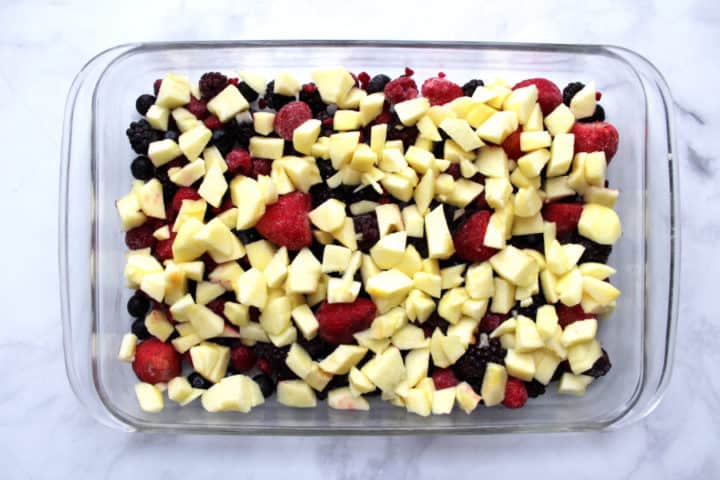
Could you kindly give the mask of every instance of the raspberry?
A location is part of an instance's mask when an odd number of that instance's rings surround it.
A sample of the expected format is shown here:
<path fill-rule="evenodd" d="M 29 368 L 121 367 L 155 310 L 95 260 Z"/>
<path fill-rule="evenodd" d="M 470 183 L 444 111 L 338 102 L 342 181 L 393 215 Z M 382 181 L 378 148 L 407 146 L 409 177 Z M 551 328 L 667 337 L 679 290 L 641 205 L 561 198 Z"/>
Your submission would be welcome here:
<path fill-rule="evenodd" d="M 209 115 L 211 116 L 206 117 L 203 121 L 206 127 L 212 130 L 216 130 L 222 127 L 222 124 L 218 118 L 214 115 Z"/>
<path fill-rule="evenodd" d="M 546 205 L 542 211 L 542 215 L 545 220 L 556 224 L 556 232 L 557 236 L 565 235 L 576 230 L 581 215 L 583 210 L 583 205 L 576 203 L 552 203 Z"/>
<path fill-rule="evenodd" d="M 155 246 L 156 240 L 153 234 L 156 228 L 152 222 L 147 222 L 143 224 L 127 231 L 125 237 L 125 242 L 128 248 L 132 250 L 136 250 Z"/>
<path fill-rule="evenodd" d="M 155 254 L 157 258 L 161 261 L 171 259 L 173 258 L 172 246 L 177 233 L 172 231 L 169 239 L 158 241 L 155 247 Z"/>
<path fill-rule="evenodd" d="M 520 82 L 513 86 L 513 90 L 531 85 L 536 85 L 538 92 L 538 102 L 542 111 L 543 115 L 548 115 L 559 105 L 563 102 L 563 96 L 556 84 L 549 80 L 544 78 L 532 78 Z"/>
<path fill-rule="evenodd" d="M 433 372 L 432 377 L 436 390 L 441 390 L 447 388 L 452 387 L 458 384 L 459 382 L 452 369 L 448 368 L 438 368 Z"/>
<path fill-rule="evenodd" d="M 572 132 L 575 136 L 575 141 L 574 146 L 575 152 L 587 152 L 604 151 L 608 164 L 617 151 L 619 138 L 618 132 L 612 124 L 604 122 L 581 123 L 579 122 L 573 125 Z"/>
<path fill-rule="evenodd" d="M 355 232 L 360 235 L 358 242 L 358 248 L 363 251 L 366 252 L 376 244 L 379 239 L 379 227 L 375 213 L 368 213 L 359 215 L 353 217 L 353 221 Z"/>
<path fill-rule="evenodd" d="M 486 211 L 478 211 L 469 217 L 457 230 L 453 238 L 456 252 L 459 257 L 464 260 L 474 262 L 479 262 L 487 260 L 498 251 L 493 248 L 485 246 L 483 242 L 490 218 L 490 212 Z"/>
<path fill-rule="evenodd" d="M 369 84 L 371 79 L 370 75 L 366 72 L 363 71 L 358 74 L 358 79 L 360 83 L 360 88 L 366 90 L 367 90 Z"/>
<path fill-rule="evenodd" d="M 404 70 L 405 73 L 403 74 L 407 77 L 410 77 L 415 74 L 414 70 L 409 67 L 406 66 Z"/>
<path fill-rule="evenodd" d="M 479 79 L 473 79 L 465 83 L 462 87 L 464 97 L 465 96 L 471 97 L 474 93 L 478 86 L 484 86 L 483 80 Z"/>
<path fill-rule="evenodd" d="M 196 117 L 200 120 L 203 120 L 208 114 L 206 103 L 205 101 L 196 99 L 192 96 L 190 102 L 186 107 L 188 111 L 189 111 Z"/>
<path fill-rule="evenodd" d="M 196 190 L 190 187 L 180 187 L 177 191 L 173 197 L 171 206 L 173 210 L 177 212 L 181 209 L 183 201 L 186 200 L 197 200 L 201 199 L 201 197 Z"/>
<path fill-rule="evenodd" d="M 383 111 L 375 118 L 374 123 L 375 124 L 386 124 L 390 123 L 393 119 L 393 115 L 391 112 L 387 111 Z"/>
<path fill-rule="evenodd" d="M 479 332 L 489 334 L 493 331 L 502 323 L 508 318 L 508 314 L 496 314 L 487 312 L 484 316 L 481 321 L 479 325 Z"/>
<path fill-rule="evenodd" d="M 331 303 L 323 302 L 316 312 L 316 317 L 319 324 L 319 336 L 327 342 L 331 344 L 349 344 L 354 343 L 354 339 L 353 334 L 368 329 L 375 317 L 377 310 L 375 304 L 371 300 L 364 298 L 357 298 L 353 303 Z"/>
<path fill-rule="evenodd" d="M 524 382 L 515 378 L 511 377 L 507 381 L 505 391 L 505 396 L 502 404 L 507 408 L 515 409 L 523 407 L 527 401 L 528 395 Z"/>
<path fill-rule="evenodd" d="M 576 321 L 586 319 L 595 318 L 595 315 L 591 314 L 585 312 L 580 305 L 569 307 L 559 302 L 556 306 L 556 310 L 558 317 L 558 322 L 561 327 L 564 328 L 568 325 Z"/>
<path fill-rule="evenodd" d="M 223 90 L 227 84 L 227 77 L 219 72 L 207 72 L 202 75 L 199 82 L 199 88 L 203 99 L 211 99 Z"/>
<path fill-rule="evenodd" d="M 294 130 L 308 120 L 312 118 L 312 110 L 305 102 L 299 101 L 292 101 L 281 108 L 276 114 L 273 125 L 276 133 L 286 140 L 292 140 Z"/>
<path fill-rule="evenodd" d="M 252 161 L 249 152 L 243 148 L 235 148 L 226 156 L 225 160 L 228 167 L 228 172 L 232 174 L 239 174 L 248 175 L 252 169 Z"/>
<path fill-rule="evenodd" d="M 268 159 L 252 158 L 252 172 L 255 177 L 262 175 L 266 175 L 266 176 L 270 175 L 272 166 L 272 160 Z"/>
<path fill-rule="evenodd" d="M 231 349 L 230 360 L 232 367 L 236 372 L 241 373 L 248 371 L 255 365 L 256 357 L 252 349 L 243 345 L 238 345 Z"/>
<path fill-rule="evenodd" d="M 136 122 L 132 122 L 126 131 L 129 140 L 132 148 L 137 154 L 147 154 L 149 144 L 162 138 L 162 133 L 155 130 L 144 118 Z"/>
<path fill-rule="evenodd" d="M 392 104 L 399 103 L 403 101 L 412 99 L 418 97 L 418 91 L 416 82 L 412 79 L 406 76 L 402 76 L 393 80 L 386 84 L 383 91 L 384 91 L 387 101 Z"/>
<path fill-rule="evenodd" d="M 431 105 L 443 105 L 459 97 L 463 96 L 463 90 L 459 85 L 444 78 L 429 78 L 422 84 L 422 95 L 428 99 Z"/>
<path fill-rule="evenodd" d="M 286 247 L 290 250 L 298 250 L 310 246 L 313 238 L 308 215 L 311 205 L 311 198 L 307 193 L 294 192 L 280 197 L 276 202 L 267 206 L 265 212 L 256 225 L 257 231 L 267 239 L 278 245 Z"/>
<path fill-rule="evenodd" d="M 520 144 L 521 133 L 523 132 L 519 129 L 509 135 L 502 143 L 502 147 L 509 158 L 515 160 L 519 158 L 525 154 L 521 149 Z"/>
<path fill-rule="evenodd" d="M 132 368 L 139 379 L 143 382 L 154 384 L 162 382 L 167 382 L 180 374 L 181 370 L 181 366 L 180 357 L 170 344 L 162 342 L 154 337 L 144 341 L 137 346 L 135 353 L 135 358 L 132 364 Z"/>

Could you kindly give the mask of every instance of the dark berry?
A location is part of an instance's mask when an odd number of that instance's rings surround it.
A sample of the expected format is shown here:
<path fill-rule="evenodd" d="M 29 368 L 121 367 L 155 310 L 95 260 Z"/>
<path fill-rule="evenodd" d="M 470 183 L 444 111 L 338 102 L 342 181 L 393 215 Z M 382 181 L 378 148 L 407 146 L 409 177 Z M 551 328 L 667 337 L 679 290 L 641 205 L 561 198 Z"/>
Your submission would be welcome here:
<path fill-rule="evenodd" d="M 211 139 L 210 144 L 216 146 L 222 155 L 227 155 L 233 147 L 234 143 L 234 138 L 230 133 L 223 129 L 217 129 L 213 131 Z"/>
<path fill-rule="evenodd" d="M 131 164 L 131 172 L 134 178 L 145 181 L 150 180 L 153 176 L 155 172 L 154 166 L 148 157 L 141 155 L 136 157 Z"/>
<path fill-rule="evenodd" d="M 448 328 L 450 324 L 444 319 L 435 311 L 430 316 L 422 325 L 423 329 L 429 330 L 430 335 L 438 328 L 443 332 L 441 333 L 446 333 Z"/>
<path fill-rule="evenodd" d="M 236 338 L 224 337 L 215 337 L 207 340 L 210 341 L 210 342 L 227 347 L 232 347 L 237 343 L 237 339 Z"/>
<path fill-rule="evenodd" d="M 279 110 L 285 105 L 295 100 L 295 96 L 290 96 L 274 93 L 274 80 L 268 83 L 265 94 L 265 100 L 268 106 L 273 109 Z"/>
<path fill-rule="evenodd" d="M 205 101 L 191 97 L 190 103 L 186 106 L 187 110 L 191 112 L 197 119 L 202 120 L 206 117 L 208 113 L 207 109 L 207 105 Z"/>
<path fill-rule="evenodd" d="M 389 76 L 383 74 L 380 74 L 373 76 L 369 83 L 367 89 L 368 94 L 382 92 L 387 84 L 391 80 Z"/>
<path fill-rule="evenodd" d="M 207 100 L 212 98 L 222 91 L 227 85 L 227 77 L 219 72 L 207 72 L 202 75 L 199 82 L 199 87 L 202 97 Z"/>
<path fill-rule="evenodd" d="M 246 82 L 242 81 L 243 82 L 238 83 L 237 87 L 240 92 L 243 96 L 248 102 L 252 102 L 256 100 L 259 96 L 257 92 L 249 86 Z"/>
<path fill-rule="evenodd" d="M 454 180 L 457 180 L 461 178 L 461 172 L 459 163 L 453 163 L 443 172 L 452 176 Z"/>
<path fill-rule="evenodd" d="M 148 222 L 127 231 L 125 237 L 125 243 L 129 249 L 134 250 L 153 247 L 157 241 L 153 235 L 153 233 L 156 229 L 152 222 Z"/>
<path fill-rule="evenodd" d="M 148 298 L 144 294 L 137 293 L 130 298 L 127 303 L 127 309 L 129 314 L 134 317 L 139 318 L 144 317 L 150 307 L 150 303 Z"/>
<path fill-rule="evenodd" d="M 135 106 L 138 113 L 144 116 L 152 105 L 154 104 L 156 99 L 154 96 L 148 94 L 144 94 L 139 96 L 136 100 Z"/>
<path fill-rule="evenodd" d="M 571 101 L 575 94 L 579 92 L 585 85 L 580 82 L 572 82 L 565 86 L 562 93 L 563 99 L 563 103 L 568 106 L 570 106 Z"/>
<path fill-rule="evenodd" d="M 484 82 L 480 79 L 472 79 L 463 85 L 462 88 L 464 96 L 472 97 L 475 91 L 478 86 L 484 86 Z"/>
<path fill-rule="evenodd" d="M 605 120 L 605 112 L 602 106 L 598 104 L 592 116 L 584 118 L 578 119 L 578 122 L 584 123 L 601 122 Z"/>
<path fill-rule="evenodd" d="M 210 115 L 204 119 L 203 122 L 208 129 L 213 130 L 217 130 L 221 128 L 222 124 L 216 115 Z"/>
<path fill-rule="evenodd" d="M 214 384 L 209 381 L 196 372 L 191 372 L 187 377 L 188 381 L 193 388 L 202 389 L 208 389 Z"/>
<path fill-rule="evenodd" d="M 544 240 L 542 234 L 531 234 L 527 235 L 517 235 L 512 237 L 508 242 L 510 244 L 514 246 L 519 249 L 532 249 L 542 253 L 544 252 Z"/>
<path fill-rule="evenodd" d="M 571 371 L 568 360 L 564 360 L 559 364 L 554 373 L 551 379 L 551 382 L 557 381 L 561 379 L 562 375 L 565 373 L 571 372 Z"/>
<path fill-rule="evenodd" d="M 359 235 L 358 244 L 358 248 L 362 251 L 367 252 L 376 244 L 379 239 L 379 227 L 376 214 L 375 213 L 368 213 L 353 217 L 353 221 L 355 232 Z"/>
<path fill-rule="evenodd" d="M 150 337 L 150 334 L 146 328 L 144 319 L 140 318 L 135 320 L 132 324 L 131 328 L 131 332 L 140 340 L 144 340 Z"/>
<path fill-rule="evenodd" d="M 273 373 L 277 376 L 278 380 L 294 379 L 298 377 L 289 369 L 286 362 L 288 347 L 279 348 L 270 343 L 258 342 L 253 348 L 254 353 L 258 359 L 262 359 L 267 361 Z"/>
<path fill-rule="evenodd" d="M 322 100 L 321 96 L 317 88 L 313 83 L 303 85 L 299 93 L 299 100 L 305 102 L 311 109 L 314 116 L 326 110 L 327 106 Z"/>
<path fill-rule="evenodd" d="M 155 96 L 157 96 L 159 92 L 160 88 L 162 84 L 162 79 L 156 79 L 153 83 L 153 89 Z"/>
<path fill-rule="evenodd" d="M 330 160 L 326 160 L 318 159 L 316 162 L 321 178 L 325 181 L 332 176 L 338 172 L 334 169 Z"/>
<path fill-rule="evenodd" d="M 238 144 L 244 148 L 248 148 L 250 139 L 252 137 L 257 135 L 255 131 L 252 123 L 244 123 L 239 125 L 232 131 Z"/>
<path fill-rule="evenodd" d="M 499 364 L 504 364 L 504 358 L 507 351 L 502 348 L 498 339 L 491 339 L 487 344 L 480 346 L 474 345 L 470 345 L 467 350 L 457 361 L 452 367 L 458 378 L 467 382 L 472 386 L 475 391 L 480 392 L 487 363 L 491 362 Z"/>
<path fill-rule="evenodd" d="M 418 129 L 414 126 L 409 127 L 405 127 L 401 129 L 388 126 L 387 139 L 390 140 L 401 140 L 406 150 L 411 146 L 415 144 L 415 142 L 419 133 Z"/>
<path fill-rule="evenodd" d="M 274 393 L 275 389 L 275 384 L 270 376 L 266 374 L 259 374 L 253 377 L 253 379 L 258 385 L 262 393 L 263 397 L 268 398 Z"/>
<path fill-rule="evenodd" d="M 313 209 L 332 197 L 331 192 L 328 186 L 324 182 L 322 183 L 316 184 L 310 187 L 309 192 L 311 196 Z"/>
<path fill-rule="evenodd" d="M 408 237 L 406 242 L 410 245 L 413 245 L 422 258 L 428 258 L 429 255 L 427 243 L 426 239 L 423 237 Z"/>
<path fill-rule="evenodd" d="M 529 382 L 525 382 L 525 385 L 527 392 L 528 397 L 533 398 L 538 397 L 542 395 L 546 392 L 546 386 L 534 379 Z"/>
<path fill-rule="evenodd" d="M 169 130 L 165 132 L 164 137 L 165 139 L 169 139 L 174 141 L 177 142 L 179 138 L 180 133 L 177 131 L 173 130 Z"/>
<path fill-rule="evenodd" d="M 256 177 L 260 175 L 268 176 L 271 174 L 272 164 L 272 160 L 268 159 L 256 158 L 252 158 L 252 174 Z"/>
<path fill-rule="evenodd" d="M 610 370 L 612 365 L 609 359 L 607 352 L 603 348 L 602 352 L 603 354 L 598 360 L 597 359 L 589 371 L 583 372 L 584 375 L 588 375 L 597 378 L 606 375 Z"/>
<path fill-rule="evenodd" d="M 248 371 L 255 365 L 256 359 L 254 352 L 251 348 L 243 345 L 235 345 L 231 351 L 230 364 L 235 372 L 242 373 Z"/>
<path fill-rule="evenodd" d="M 255 228 L 244 230 L 233 230 L 238 239 L 245 245 L 249 244 L 262 239 L 262 237 L 259 233 Z"/>
<path fill-rule="evenodd" d="M 543 294 L 537 294 L 532 297 L 532 302 L 529 306 L 525 307 L 521 307 L 517 309 L 517 314 L 525 316 L 534 319 L 536 316 L 538 308 L 546 304 L 545 299 Z"/>
<path fill-rule="evenodd" d="M 317 336 L 310 340 L 305 339 L 304 337 L 298 340 L 298 344 L 303 347 L 313 360 L 320 360 L 326 357 L 333 352 L 336 346 L 329 343 L 324 340 L 319 336 Z"/>
<path fill-rule="evenodd" d="M 607 263 L 607 262 L 612 250 L 612 245 L 604 245 L 597 243 L 578 234 L 574 234 L 572 237 L 571 243 L 578 243 L 585 247 L 583 254 L 578 262 L 578 264 L 589 262 Z"/>
<path fill-rule="evenodd" d="M 162 133 L 155 130 L 152 127 L 146 120 L 142 119 L 136 122 L 132 122 L 126 131 L 129 140 L 132 148 L 137 154 L 147 154 L 149 144 L 161 138 Z"/>

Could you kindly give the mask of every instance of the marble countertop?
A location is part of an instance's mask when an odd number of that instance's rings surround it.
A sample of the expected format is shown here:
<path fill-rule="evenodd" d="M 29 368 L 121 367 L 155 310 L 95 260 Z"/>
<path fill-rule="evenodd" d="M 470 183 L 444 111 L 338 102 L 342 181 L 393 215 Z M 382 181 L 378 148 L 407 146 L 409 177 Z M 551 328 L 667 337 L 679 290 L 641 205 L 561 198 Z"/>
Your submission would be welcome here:
<path fill-rule="evenodd" d="M 720 98 L 714 90 L 719 83 L 720 10 L 713 1 L 521 2 L 442 2 L 443 8 L 367 0 L 342 8 L 330 8 L 331 2 L 208 2 L 184 0 L 157 2 L 130 0 L 121 1 L 0 1 L 0 121 L 4 187 L 0 196 L 0 212 L 7 221 L 0 242 L 5 273 L 0 281 L 4 327 L 0 333 L 0 462 L 4 479 L 80 478 L 177 478 L 228 474 L 241 478 L 273 478 L 273 472 L 287 472 L 300 478 L 436 478 L 440 477 L 535 478 L 540 471 L 546 478 L 713 478 L 720 473 L 720 456 L 716 455 L 720 433 L 720 376 L 713 371 L 720 363 L 718 309 L 711 301 L 716 292 L 720 258 L 715 250 L 720 239 L 720 184 L 715 129 L 720 127 Z M 647 420 L 619 431 L 590 434 L 521 435 L 476 437 L 448 436 L 405 438 L 276 438 L 129 434 L 103 427 L 87 415 L 70 390 L 63 368 L 56 263 L 56 232 L 57 166 L 65 94 L 75 73 L 97 52 L 116 44 L 134 41 L 229 39 L 242 38 L 362 38 L 472 40 L 618 44 L 645 54 L 665 74 L 675 98 L 677 133 L 680 144 L 683 240 L 682 293 L 674 375 L 663 402 Z M 361 8 L 374 14 L 363 17 L 354 11 Z"/>

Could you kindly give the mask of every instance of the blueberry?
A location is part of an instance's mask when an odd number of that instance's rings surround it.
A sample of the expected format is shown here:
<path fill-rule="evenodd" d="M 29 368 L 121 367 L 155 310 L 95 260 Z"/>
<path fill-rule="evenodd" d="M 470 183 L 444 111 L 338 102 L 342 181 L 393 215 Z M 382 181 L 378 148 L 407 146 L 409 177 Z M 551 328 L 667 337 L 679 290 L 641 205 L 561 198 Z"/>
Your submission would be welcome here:
<path fill-rule="evenodd" d="M 242 81 L 237 86 L 238 89 L 243 96 L 248 102 L 252 102 L 258 98 L 258 93 L 249 86 L 246 82 Z"/>
<path fill-rule="evenodd" d="M 273 394 L 275 390 L 275 385 L 271 377 L 265 374 L 259 374 L 252 378 L 258 385 L 264 397 L 267 398 Z"/>
<path fill-rule="evenodd" d="M 230 134 L 223 129 L 218 129 L 213 132 L 210 144 L 216 146 L 223 156 L 227 155 L 232 149 L 234 144 L 234 140 L 233 135 Z"/>
<path fill-rule="evenodd" d="M 378 74 L 373 77 L 370 81 L 367 88 L 367 92 L 370 94 L 379 92 L 383 91 L 386 84 L 390 82 L 391 78 L 386 75 L 382 74 Z"/>
<path fill-rule="evenodd" d="M 144 340 L 150 337 L 150 334 L 147 329 L 145 325 L 144 319 L 139 318 L 134 321 L 131 327 L 131 332 L 140 340 Z"/>
<path fill-rule="evenodd" d="M 137 179 L 141 180 L 146 181 L 152 178 L 155 172 L 154 166 L 148 157 L 141 155 L 136 157 L 131 164 L 131 172 L 133 176 Z"/>
<path fill-rule="evenodd" d="M 177 142 L 179 138 L 179 132 L 178 132 L 174 130 L 169 130 L 165 133 L 164 137 L 165 139 L 169 139 L 174 141 Z"/>
<path fill-rule="evenodd" d="M 206 389 L 210 388 L 213 384 L 196 372 L 193 372 L 187 376 L 187 379 L 193 388 Z"/>
<path fill-rule="evenodd" d="M 605 111 L 601 105 L 597 104 L 594 112 L 592 116 L 583 118 L 578 120 L 578 122 L 585 123 L 600 122 L 605 120 Z"/>
<path fill-rule="evenodd" d="M 137 318 L 144 317 L 150 307 L 150 303 L 147 297 L 143 295 L 139 294 L 135 294 L 129 299 L 127 303 L 127 307 L 128 313 L 132 316 Z"/>
<path fill-rule="evenodd" d="M 148 94 L 144 94 L 137 97 L 135 105 L 136 109 L 139 114 L 144 116 L 152 105 L 155 103 L 156 99 L 154 96 Z"/>

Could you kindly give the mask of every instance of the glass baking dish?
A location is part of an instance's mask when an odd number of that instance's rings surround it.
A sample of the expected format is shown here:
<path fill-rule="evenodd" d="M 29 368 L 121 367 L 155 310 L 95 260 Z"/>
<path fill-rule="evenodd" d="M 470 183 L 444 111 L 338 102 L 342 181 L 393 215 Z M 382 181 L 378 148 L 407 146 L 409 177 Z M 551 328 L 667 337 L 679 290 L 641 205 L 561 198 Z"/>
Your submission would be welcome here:
<path fill-rule="evenodd" d="M 71 386 L 92 415 L 105 424 L 128 430 L 249 434 L 389 434 L 531 432 L 595 430 L 625 425 L 643 418 L 657 405 L 670 378 L 677 313 L 679 255 L 678 174 L 670 92 L 660 73 L 646 59 L 627 49 L 607 46 L 476 43 L 330 41 L 245 41 L 237 42 L 131 44 L 115 47 L 99 54 L 80 71 L 69 92 L 65 115 L 60 178 L 59 219 L 59 254 L 65 360 Z M 197 79 L 205 71 L 244 67 L 263 70 L 272 75 L 284 69 L 306 80 L 314 67 L 342 65 L 350 70 L 396 75 L 409 65 L 420 79 L 444 72 L 453 80 L 501 76 L 512 82 L 543 75 L 562 85 L 570 81 L 595 81 L 603 94 L 602 102 L 621 138 L 618 152 L 609 169 L 610 184 L 622 192 L 617 207 L 625 230 L 609 261 L 618 271 L 612 282 L 623 291 L 616 310 L 601 322 L 599 336 L 614 366 L 608 375 L 590 387 L 585 398 L 564 397 L 550 392 L 519 410 L 478 408 L 471 416 L 457 409 L 452 415 L 423 418 L 378 400 L 373 402 L 371 412 L 337 412 L 323 406 L 310 410 L 290 409 L 271 401 L 247 414 L 208 414 L 198 405 L 182 408 L 169 401 L 161 414 L 147 414 L 138 408 L 132 386 L 136 380 L 130 368 L 116 360 L 120 339 L 131 327 L 124 305 L 131 292 L 123 284 L 125 248 L 114 204 L 131 186 L 129 163 L 133 156 L 124 132 L 135 113 L 134 99 L 167 71 L 181 72 Z"/>

